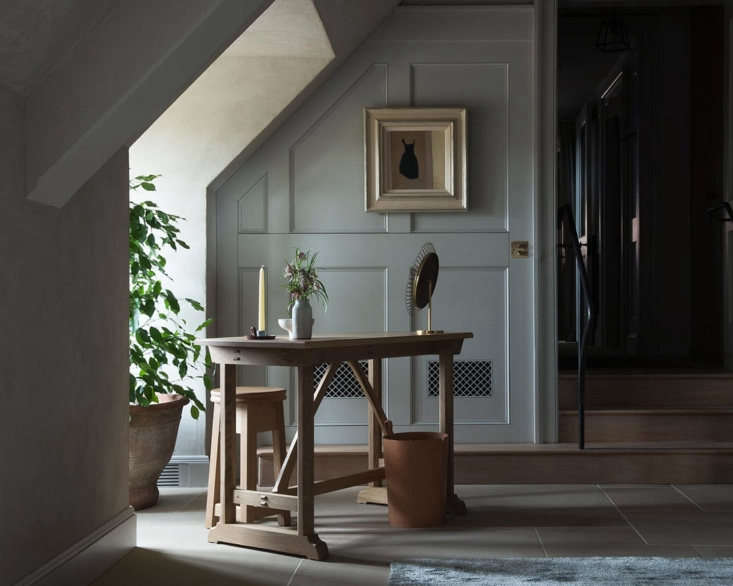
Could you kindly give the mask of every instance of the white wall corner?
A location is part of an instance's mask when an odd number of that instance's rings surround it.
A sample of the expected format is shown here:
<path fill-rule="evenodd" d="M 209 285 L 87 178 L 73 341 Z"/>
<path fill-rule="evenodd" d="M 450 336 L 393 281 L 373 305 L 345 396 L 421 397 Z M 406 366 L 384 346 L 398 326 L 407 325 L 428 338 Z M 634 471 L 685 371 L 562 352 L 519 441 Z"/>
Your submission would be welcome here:
<path fill-rule="evenodd" d="M 536 264 L 535 286 L 536 370 L 537 413 L 535 429 L 537 443 L 554 443 L 558 441 L 558 384 L 556 274 L 556 219 L 557 209 L 555 183 L 556 147 L 556 88 L 557 66 L 556 58 L 557 34 L 557 0 L 546 0 L 535 3 L 535 67 L 537 134 L 536 168 L 537 172 L 535 212 L 535 226 L 538 257 Z"/>
<path fill-rule="evenodd" d="M 103 525 L 76 543 L 18 582 L 16 586 L 77 586 L 81 584 L 89 584 L 136 546 L 136 518 L 132 507 L 127 507 Z"/>

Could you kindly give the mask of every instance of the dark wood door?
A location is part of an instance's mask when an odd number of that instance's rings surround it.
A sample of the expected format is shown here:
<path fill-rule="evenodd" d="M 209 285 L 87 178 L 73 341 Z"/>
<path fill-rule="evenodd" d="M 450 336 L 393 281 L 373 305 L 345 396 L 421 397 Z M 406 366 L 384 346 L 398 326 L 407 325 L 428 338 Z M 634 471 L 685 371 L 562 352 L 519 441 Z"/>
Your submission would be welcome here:
<path fill-rule="evenodd" d="M 599 214 L 599 276 L 598 283 L 600 344 L 616 353 L 634 353 L 637 348 L 640 306 L 639 297 L 639 250 L 640 226 L 638 176 L 638 129 L 635 104 L 635 84 L 637 77 L 633 56 L 629 56 L 623 67 L 613 78 L 602 93 L 599 102 Z"/>

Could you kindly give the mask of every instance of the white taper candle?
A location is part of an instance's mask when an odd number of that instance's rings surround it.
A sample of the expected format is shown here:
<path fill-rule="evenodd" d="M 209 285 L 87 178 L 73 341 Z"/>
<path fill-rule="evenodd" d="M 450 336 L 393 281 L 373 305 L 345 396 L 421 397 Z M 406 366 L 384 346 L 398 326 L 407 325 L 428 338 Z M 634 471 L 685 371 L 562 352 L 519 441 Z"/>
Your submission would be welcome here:
<path fill-rule="evenodd" d="M 264 266 L 261 266 L 259 274 L 259 309 L 258 330 L 266 331 L 266 303 L 265 280 Z"/>

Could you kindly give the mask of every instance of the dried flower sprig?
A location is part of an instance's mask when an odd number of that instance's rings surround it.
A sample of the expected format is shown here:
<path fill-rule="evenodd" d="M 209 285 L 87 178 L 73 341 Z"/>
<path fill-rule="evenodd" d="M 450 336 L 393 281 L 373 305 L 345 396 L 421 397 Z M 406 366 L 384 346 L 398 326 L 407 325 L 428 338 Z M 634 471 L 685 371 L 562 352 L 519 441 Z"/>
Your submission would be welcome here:
<path fill-rule="evenodd" d="M 315 263 L 318 253 L 296 249 L 294 260 L 286 264 L 284 271 L 284 276 L 289 297 L 288 311 L 290 312 L 296 300 L 307 300 L 312 296 L 320 300 L 324 307 L 324 311 L 327 307 L 328 297 L 325 286 L 322 281 L 318 278 Z"/>

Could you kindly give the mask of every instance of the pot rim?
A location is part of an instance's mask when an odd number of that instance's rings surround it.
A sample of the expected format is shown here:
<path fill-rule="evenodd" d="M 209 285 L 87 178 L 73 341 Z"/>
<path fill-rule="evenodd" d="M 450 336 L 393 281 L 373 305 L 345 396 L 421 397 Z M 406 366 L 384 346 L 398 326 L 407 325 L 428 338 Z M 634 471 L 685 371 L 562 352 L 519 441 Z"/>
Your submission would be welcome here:
<path fill-rule="evenodd" d="M 151 404 L 147 406 L 143 406 L 131 403 L 129 405 L 130 412 L 141 411 L 145 411 L 153 409 L 157 410 L 174 409 L 185 406 L 190 400 L 186 397 L 177 393 L 157 393 L 160 402 Z"/>

